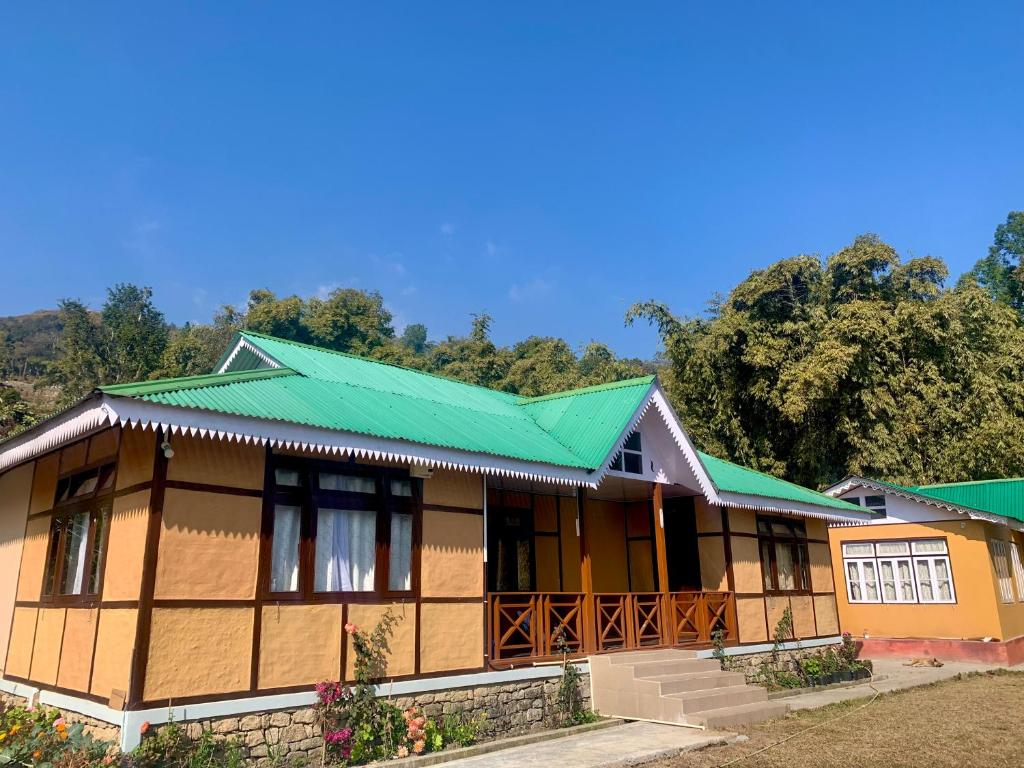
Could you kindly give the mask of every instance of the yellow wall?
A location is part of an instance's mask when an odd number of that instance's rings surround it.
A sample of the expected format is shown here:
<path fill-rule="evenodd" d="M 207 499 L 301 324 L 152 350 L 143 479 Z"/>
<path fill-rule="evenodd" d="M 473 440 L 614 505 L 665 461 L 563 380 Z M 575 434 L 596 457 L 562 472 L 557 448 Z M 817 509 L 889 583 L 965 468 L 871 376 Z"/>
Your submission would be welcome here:
<path fill-rule="evenodd" d="M 987 543 L 990 532 L 997 527 L 980 521 L 956 520 L 925 524 L 907 523 L 829 528 L 832 558 L 835 565 L 835 584 L 840 628 L 857 636 L 867 633 L 874 637 L 959 639 L 1003 636 L 998 599 Z M 916 604 L 912 605 L 852 604 L 848 602 L 842 564 L 841 542 L 898 539 L 946 537 L 957 602 L 953 604 Z"/>
<path fill-rule="evenodd" d="M 123 697 L 128 692 L 131 664 L 136 634 L 138 611 L 133 608 L 122 608 L 112 609 L 104 608 L 100 610 L 90 690 L 92 694 L 109 699 L 115 691 L 119 691 Z"/>
<path fill-rule="evenodd" d="M 103 598 L 108 601 L 139 600 L 149 516 L 150 489 L 115 498 L 113 502 L 103 580 Z"/>
<path fill-rule="evenodd" d="M 422 674 L 450 670 L 475 669 L 483 666 L 483 614 L 479 605 L 454 603 L 424 603 L 421 607 L 421 642 L 420 653 Z"/>
<path fill-rule="evenodd" d="M 348 606 L 348 622 L 366 631 L 371 631 L 388 609 L 399 619 L 394 626 L 393 635 L 389 642 L 391 652 L 388 658 L 388 676 L 410 675 L 415 671 L 416 627 L 415 605 L 411 603 L 394 603 L 392 604 L 353 604 Z M 347 638 L 346 671 L 346 679 L 353 679 L 355 655 L 351 638 Z M 483 615 L 479 604 L 472 603 L 471 607 L 476 613 Z"/>
<path fill-rule="evenodd" d="M 1015 581 L 1013 563 L 1009 551 L 1007 557 L 1016 600 L 1011 603 L 1002 603 L 997 578 L 991 558 L 989 556 L 990 573 L 996 598 L 996 603 L 1001 629 L 1000 638 L 1006 640 L 1024 635 L 1024 597 Z M 984 523 L 988 539 L 1000 539 L 1007 542 L 1008 546 L 1015 546 L 1019 543 L 1024 542 L 1024 534 L 1013 532 L 1009 528 L 988 523 Z"/>
<path fill-rule="evenodd" d="M 626 559 L 625 519 L 623 506 L 617 503 L 591 499 L 586 503 L 585 531 L 591 557 L 594 587 L 594 592 L 625 592 L 629 590 Z"/>
<path fill-rule="evenodd" d="M 86 693 L 89 689 L 90 670 L 92 662 L 99 610 L 84 608 L 80 609 L 70 608 L 67 612 L 64 625 L 57 679 L 57 685 L 62 688 Z"/>
<path fill-rule="evenodd" d="M 424 596 L 436 597 L 445 596 L 458 597 L 483 596 L 483 516 L 463 513 L 424 509 L 423 518 L 421 561 L 421 589 Z"/>
<path fill-rule="evenodd" d="M 342 622 L 342 605 L 264 605 L 262 611 L 258 685 L 265 689 L 301 685 L 313 685 L 320 681 L 338 680 L 341 672 Z"/>
<path fill-rule="evenodd" d="M 28 463 L 0 475 L 0 675 L 4 668 L 18 584 L 18 579 L 32 484 L 33 465 Z"/>
<path fill-rule="evenodd" d="M 156 436 L 154 431 L 136 428 L 122 430 L 121 443 L 118 461 L 116 484 L 117 489 L 123 489 L 152 480 L 156 446 Z"/>
<path fill-rule="evenodd" d="M 264 483 L 265 446 L 240 443 L 236 441 L 178 435 L 170 439 L 175 454 L 168 463 L 167 476 L 168 481 L 182 481 L 248 489 L 262 490 Z"/>

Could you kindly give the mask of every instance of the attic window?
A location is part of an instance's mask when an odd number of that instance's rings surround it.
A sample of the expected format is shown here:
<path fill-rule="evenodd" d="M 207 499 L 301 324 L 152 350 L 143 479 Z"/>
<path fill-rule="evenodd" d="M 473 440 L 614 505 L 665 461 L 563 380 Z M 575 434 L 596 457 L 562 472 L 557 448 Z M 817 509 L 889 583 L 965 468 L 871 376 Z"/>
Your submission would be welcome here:
<path fill-rule="evenodd" d="M 622 450 L 615 458 L 610 465 L 610 469 L 616 471 L 634 474 L 643 474 L 643 466 L 641 442 L 640 432 L 633 432 L 625 442 Z"/>
<path fill-rule="evenodd" d="M 863 505 L 881 516 L 886 516 L 886 500 L 884 495 L 871 495 L 869 496 L 865 496 Z"/>

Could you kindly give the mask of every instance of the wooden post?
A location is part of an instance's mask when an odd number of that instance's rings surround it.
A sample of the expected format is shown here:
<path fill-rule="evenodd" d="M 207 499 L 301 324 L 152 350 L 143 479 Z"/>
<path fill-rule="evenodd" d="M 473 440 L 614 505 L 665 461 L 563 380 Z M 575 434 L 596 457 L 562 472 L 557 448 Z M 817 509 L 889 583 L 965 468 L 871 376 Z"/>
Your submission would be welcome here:
<path fill-rule="evenodd" d="M 584 487 L 577 487 L 577 525 L 579 537 L 579 541 L 581 576 L 581 590 L 584 594 L 583 603 L 584 633 L 583 645 L 586 652 L 593 652 L 596 648 L 596 617 L 593 593 L 593 585 L 592 562 L 585 527 L 586 491 Z"/>
<path fill-rule="evenodd" d="M 669 592 L 669 586 L 667 560 L 667 551 L 664 527 L 664 510 L 662 485 L 654 482 L 653 487 L 654 526 L 658 587 L 661 594 L 662 616 L 662 643 L 669 645 L 674 644 L 674 613 Z"/>

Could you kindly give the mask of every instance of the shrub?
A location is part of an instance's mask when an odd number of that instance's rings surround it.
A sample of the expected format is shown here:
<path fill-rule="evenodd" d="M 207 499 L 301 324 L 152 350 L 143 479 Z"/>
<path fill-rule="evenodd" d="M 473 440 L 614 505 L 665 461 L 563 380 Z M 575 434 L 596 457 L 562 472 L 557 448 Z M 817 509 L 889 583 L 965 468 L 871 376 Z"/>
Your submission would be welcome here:
<path fill-rule="evenodd" d="M 0 765 L 50 765 L 59 768 L 84 768 L 91 765 L 99 765 L 108 752 L 109 744 L 95 740 L 91 735 L 85 733 L 83 724 L 69 725 L 56 709 L 0 705 Z"/>
<path fill-rule="evenodd" d="M 563 635 L 559 632 L 555 638 L 557 647 L 562 656 L 562 673 L 555 701 L 555 706 L 561 725 L 567 727 L 594 721 L 597 717 L 593 712 L 585 707 L 584 699 L 581 689 L 581 683 L 582 677 L 578 668 L 569 661 L 569 647 L 565 640 Z"/>
<path fill-rule="evenodd" d="M 217 738 L 209 731 L 203 731 L 199 738 L 192 739 L 180 724 L 171 722 L 155 732 L 144 724 L 144 737 L 138 747 L 118 761 L 121 768 L 240 768 L 244 763 L 244 751 L 238 740 Z"/>

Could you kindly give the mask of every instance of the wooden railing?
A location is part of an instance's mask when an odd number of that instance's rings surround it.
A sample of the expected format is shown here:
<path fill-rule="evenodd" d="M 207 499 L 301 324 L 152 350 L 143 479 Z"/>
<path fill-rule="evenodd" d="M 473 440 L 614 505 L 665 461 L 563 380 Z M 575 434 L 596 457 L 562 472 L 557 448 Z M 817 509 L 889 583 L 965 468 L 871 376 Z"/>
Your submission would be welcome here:
<path fill-rule="evenodd" d="M 556 656 L 564 649 L 572 654 L 704 643 L 710 643 L 716 631 L 722 631 L 724 642 L 736 641 L 735 595 L 730 592 L 692 592 L 670 593 L 492 593 L 488 594 L 488 642 L 492 662 L 533 657 L 540 658 Z"/>

